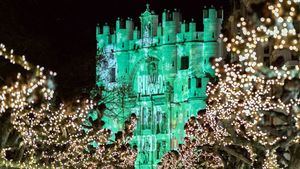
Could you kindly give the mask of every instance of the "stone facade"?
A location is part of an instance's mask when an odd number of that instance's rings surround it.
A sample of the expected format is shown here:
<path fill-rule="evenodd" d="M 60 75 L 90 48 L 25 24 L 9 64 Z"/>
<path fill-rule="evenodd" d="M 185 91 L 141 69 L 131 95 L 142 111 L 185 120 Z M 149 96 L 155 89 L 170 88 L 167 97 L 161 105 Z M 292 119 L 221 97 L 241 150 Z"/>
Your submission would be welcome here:
<path fill-rule="evenodd" d="M 115 113 L 118 117 L 105 117 L 106 126 L 114 131 L 116 131 L 121 128 L 125 117 L 132 113 L 136 114 L 138 118 L 138 124 L 132 144 L 138 147 L 139 153 L 136 163 L 136 168 L 155 168 L 163 154 L 172 149 L 176 149 L 179 144 L 183 142 L 184 134 L 184 125 L 190 116 L 196 115 L 198 111 L 205 108 L 206 90 L 206 86 L 209 80 L 209 76 L 213 76 L 214 73 L 209 62 L 210 58 L 215 57 L 219 57 L 223 53 L 219 36 L 223 19 L 223 11 L 212 7 L 208 9 L 203 9 L 203 31 L 201 32 L 196 30 L 196 22 L 192 20 L 188 23 L 182 21 L 180 12 L 176 11 L 163 11 L 161 23 L 159 20 L 159 16 L 149 9 L 149 5 L 147 5 L 147 9 L 140 17 L 140 30 L 135 27 L 132 19 L 128 18 L 125 22 L 118 18 L 113 34 L 108 24 L 101 28 L 97 26 L 96 36 L 97 40 L 97 64 L 96 73 L 98 86 L 103 86 L 107 90 L 102 94 L 107 95 L 112 93 L 122 86 L 126 86 L 127 92 L 120 97 L 117 93 L 115 96 L 122 104 L 117 108 Z"/>

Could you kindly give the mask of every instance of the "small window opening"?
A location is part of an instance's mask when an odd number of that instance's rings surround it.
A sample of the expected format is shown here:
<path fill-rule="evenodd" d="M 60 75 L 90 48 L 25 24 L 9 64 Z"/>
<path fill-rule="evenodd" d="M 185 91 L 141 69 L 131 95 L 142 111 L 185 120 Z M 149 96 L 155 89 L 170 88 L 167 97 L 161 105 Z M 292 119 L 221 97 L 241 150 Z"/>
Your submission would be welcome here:
<path fill-rule="evenodd" d="M 196 78 L 196 86 L 197 88 L 201 88 L 202 86 L 202 82 L 201 78 Z"/>
<path fill-rule="evenodd" d="M 110 78 L 111 76 L 110 81 L 111 82 L 116 82 L 116 74 L 115 76 L 116 72 L 116 69 L 114 68 L 112 68 L 110 72 Z"/>
<path fill-rule="evenodd" d="M 188 56 L 184 56 L 182 57 L 181 58 L 181 70 L 188 69 L 189 67 L 189 60 Z"/>

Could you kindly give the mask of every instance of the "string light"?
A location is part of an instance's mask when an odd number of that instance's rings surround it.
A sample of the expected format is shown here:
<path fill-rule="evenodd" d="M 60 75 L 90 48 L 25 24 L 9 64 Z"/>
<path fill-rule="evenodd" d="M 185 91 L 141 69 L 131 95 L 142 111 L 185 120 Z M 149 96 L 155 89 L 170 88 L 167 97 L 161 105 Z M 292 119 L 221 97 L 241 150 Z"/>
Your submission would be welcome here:
<path fill-rule="evenodd" d="M 267 67 L 262 63 L 258 61 L 260 56 L 256 53 L 256 49 L 260 46 L 264 46 L 269 43 L 274 43 L 274 49 L 279 50 L 286 49 L 292 52 L 299 52 L 299 36 L 294 28 L 293 21 L 298 15 L 295 1 L 289 0 L 280 0 L 268 2 L 268 9 L 271 15 L 259 19 L 258 25 L 251 25 L 251 22 L 247 22 L 245 18 L 241 18 L 237 25 L 241 33 L 230 38 L 220 35 L 226 45 L 226 50 L 238 59 L 238 63 L 224 63 L 223 58 L 217 58 L 213 67 L 215 74 L 218 79 L 218 83 L 210 83 L 207 88 L 207 93 L 208 97 L 206 110 L 200 111 L 197 117 L 192 117 L 186 125 L 185 129 L 187 138 L 185 142 L 190 148 L 181 148 L 177 151 L 178 155 L 174 157 L 175 152 L 170 152 L 162 158 L 161 166 L 166 167 L 177 167 L 183 164 L 188 165 L 196 162 L 194 158 L 197 151 L 206 150 L 206 147 L 211 147 L 208 152 L 212 154 L 215 159 L 221 159 L 221 156 L 215 152 L 224 151 L 228 154 L 233 155 L 254 168 L 280 168 L 278 159 L 284 157 L 277 154 L 276 149 L 281 146 L 287 146 L 294 143 L 299 143 L 300 128 L 299 117 L 299 111 L 300 99 L 297 97 L 300 89 L 291 85 L 300 78 L 299 65 L 292 67 L 277 67 L 273 66 Z M 278 118 L 282 117 L 293 120 L 280 123 L 288 126 L 286 128 L 272 123 L 267 117 L 272 118 Z M 219 162 L 219 167 L 223 167 L 223 160 L 202 161 L 198 163 L 209 168 Z M 242 154 L 236 153 L 231 153 L 237 151 L 228 149 L 230 147 L 234 147 L 246 152 Z M 282 93 L 290 94 L 287 98 Z M 263 158 L 260 164 L 258 161 Z M 201 155 L 197 154 L 199 159 Z M 267 125 L 271 122 L 271 126 Z"/>
<path fill-rule="evenodd" d="M 5 113 L 10 113 L 10 121 L 14 128 L 20 135 L 22 140 L 18 145 L 26 147 L 21 161 L 15 161 L 11 160 L 6 157 L 7 152 L 11 151 L 15 147 L 5 147 L 1 150 L 0 157 L 1 165 L 6 167 L 31 168 L 55 168 L 59 167 L 74 168 L 98 168 L 96 167 L 107 168 L 116 167 L 127 168 L 133 166 L 137 153 L 136 149 L 130 148 L 129 143 L 132 137 L 136 122 L 136 117 L 133 115 L 125 125 L 125 130 L 121 132 L 121 136 L 114 141 L 110 141 L 111 133 L 108 129 L 101 128 L 102 126 L 87 128 L 83 126 L 87 121 L 90 111 L 97 111 L 97 104 L 92 100 L 87 99 L 65 104 L 61 103 L 57 108 L 54 95 L 53 80 L 57 73 L 52 71 L 46 72 L 42 66 L 35 66 L 26 61 L 25 56 L 18 56 L 14 55 L 12 50 L 8 53 L 3 43 L 0 46 L 0 54 L 12 64 L 18 64 L 26 70 L 32 73 L 32 77 L 26 78 L 19 73 L 18 74 L 15 82 L 11 84 L 0 87 L 0 117 Z M 90 148 L 92 142 L 96 142 L 99 147 Z M 98 112 L 98 118 L 101 118 L 101 112 Z M 94 148 L 96 152 L 91 152 Z"/>

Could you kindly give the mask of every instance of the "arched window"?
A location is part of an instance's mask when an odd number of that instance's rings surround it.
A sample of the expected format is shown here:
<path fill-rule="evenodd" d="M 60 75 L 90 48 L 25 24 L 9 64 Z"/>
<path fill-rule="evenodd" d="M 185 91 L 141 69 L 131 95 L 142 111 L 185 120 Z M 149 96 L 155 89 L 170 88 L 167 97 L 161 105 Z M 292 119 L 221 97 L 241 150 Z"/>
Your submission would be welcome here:
<path fill-rule="evenodd" d="M 196 78 L 196 88 L 201 88 L 202 86 L 202 82 L 201 78 Z"/>
<path fill-rule="evenodd" d="M 116 82 L 116 69 L 114 68 L 113 67 L 110 71 L 110 82 Z"/>
<path fill-rule="evenodd" d="M 269 54 L 269 46 L 266 46 L 264 49 L 264 54 Z"/>
<path fill-rule="evenodd" d="M 284 65 L 285 61 L 285 60 L 284 56 L 278 56 L 275 61 L 272 62 L 272 65 L 278 67 L 280 67 Z"/>
<path fill-rule="evenodd" d="M 189 68 L 189 57 L 188 56 L 184 56 L 182 57 L 181 58 L 181 68 L 179 69 L 184 70 Z"/>
<path fill-rule="evenodd" d="M 149 83 L 155 84 L 156 82 L 157 84 L 158 78 L 158 61 L 157 59 L 153 57 L 149 57 L 147 61 L 148 63 L 147 67 L 148 71 L 149 79 Z"/>

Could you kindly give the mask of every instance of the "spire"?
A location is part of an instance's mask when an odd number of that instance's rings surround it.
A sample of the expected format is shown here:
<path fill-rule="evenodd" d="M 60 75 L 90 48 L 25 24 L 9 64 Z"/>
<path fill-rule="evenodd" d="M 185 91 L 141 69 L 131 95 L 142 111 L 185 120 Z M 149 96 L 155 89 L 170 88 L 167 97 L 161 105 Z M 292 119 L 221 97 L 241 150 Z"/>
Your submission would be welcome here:
<path fill-rule="evenodd" d="M 150 11 L 150 4 L 148 2 L 146 5 L 146 11 Z"/>
<path fill-rule="evenodd" d="M 145 13 L 144 11 L 141 15 L 141 17 L 146 16 L 148 16 L 152 14 L 152 12 L 150 10 L 150 4 L 148 3 L 146 3 L 146 8 Z"/>

